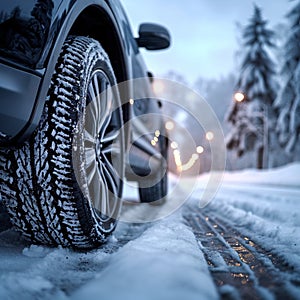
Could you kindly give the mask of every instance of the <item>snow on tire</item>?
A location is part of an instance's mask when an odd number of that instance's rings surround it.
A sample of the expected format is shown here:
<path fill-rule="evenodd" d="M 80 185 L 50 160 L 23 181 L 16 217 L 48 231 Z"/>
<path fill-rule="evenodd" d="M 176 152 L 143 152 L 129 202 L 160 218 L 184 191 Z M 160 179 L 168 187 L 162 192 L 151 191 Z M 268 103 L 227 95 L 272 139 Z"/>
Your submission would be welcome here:
<path fill-rule="evenodd" d="M 81 37 L 70 37 L 64 45 L 53 76 L 42 119 L 36 132 L 24 145 L 11 153 L 6 163 L 9 167 L 2 177 L 2 189 L 6 191 L 3 195 L 6 201 L 12 222 L 23 234 L 34 242 L 52 245 L 59 245 L 81 249 L 92 248 L 101 244 L 114 229 L 121 206 L 120 200 L 122 188 L 122 178 L 124 170 L 124 147 L 120 99 L 116 90 L 111 93 L 102 92 L 117 83 L 107 55 L 99 43 L 91 38 Z"/>

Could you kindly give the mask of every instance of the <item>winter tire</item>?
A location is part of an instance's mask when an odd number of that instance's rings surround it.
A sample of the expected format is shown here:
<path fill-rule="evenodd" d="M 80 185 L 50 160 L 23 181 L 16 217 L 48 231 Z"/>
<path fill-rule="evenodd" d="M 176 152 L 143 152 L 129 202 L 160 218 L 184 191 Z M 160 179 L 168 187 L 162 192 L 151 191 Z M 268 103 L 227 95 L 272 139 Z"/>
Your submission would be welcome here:
<path fill-rule="evenodd" d="M 161 164 L 160 176 L 158 182 L 153 185 L 154 186 L 144 187 L 139 186 L 139 193 L 140 201 L 143 203 L 149 203 L 153 205 L 161 205 L 165 203 L 167 198 L 168 190 L 168 141 L 167 137 L 165 137 L 161 136 L 161 140 L 160 143 L 162 158 L 163 160 Z"/>
<path fill-rule="evenodd" d="M 19 149 L 12 151 L 9 161 L 9 180 L 5 181 L 8 191 L 5 196 L 12 222 L 23 234 L 34 242 L 51 245 L 59 245 L 81 249 L 93 248 L 101 244 L 114 229 L 121 207 L 122 179 L 124 172 L 124 147 L 120 99 L 116 89 L 109 89 L 117 83 L 107 55 L 99 43 L 91 38 L 81 37 L 71 37 L 65 42 L 53 76 L 42 119 L 34 135 Z"/>

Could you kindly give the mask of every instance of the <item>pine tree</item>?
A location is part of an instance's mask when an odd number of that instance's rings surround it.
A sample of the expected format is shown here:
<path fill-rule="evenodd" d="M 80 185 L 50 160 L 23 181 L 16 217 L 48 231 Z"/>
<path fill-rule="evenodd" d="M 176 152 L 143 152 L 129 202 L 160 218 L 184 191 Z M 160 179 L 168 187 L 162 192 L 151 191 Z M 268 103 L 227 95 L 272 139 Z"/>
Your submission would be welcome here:
<path fill-rule="evenodd" d="M 279 112 L 279 116 L 276 128 L 278 133 L 280 142 L 291 155 L 293 159 L 298 158 L 299 160 L 299 148 L 300 130 L 300 51 L 300 1 L 296 1 L 295 5 L 287 15 L 289 22 L 289 29 L 287 39 L 284 48 L 284 63 L 281 71 L 282 81 L 281 89 L 275 102 L 275 106 Z"/>
<path fill-rule="evenodd" d="M 227 148 L 237 150 L 238 157 L 249 151 L 255 151 L 257 154 L 257 160 L 256 167 L 261 168 L 268 165 L 267 152 L 269 152 L 271 147 L 270 143 L 273 128 L 276 116 L 272 106 L 276 96 L 277 84 L 275 80 L 275 66 L 271 58 L 270 49 L 274 47 L 273 41 L 275 33 L 267 28 L 267 21 L 262 18 L 261 10 L 255 4 L 253 16 L 250 18 L 249 23 L 243 30 L 242 39 L 243 37 L 243 46 L 244 58 L 241 64 L 241 71 L 236 86 L 236 90 L 244 94 L 245 99 L 240 102 L 234 102 L 230 110 L 227 118 L 231 125 L 231 130 L 227 138 Z"/>
<path fill-rule="evenodd" d="M 11 14 L 11 18 L 14 19 L 20 18 L 21 12 L 21 10 L 19 6 L 17 6 L 12 10 Z"/>

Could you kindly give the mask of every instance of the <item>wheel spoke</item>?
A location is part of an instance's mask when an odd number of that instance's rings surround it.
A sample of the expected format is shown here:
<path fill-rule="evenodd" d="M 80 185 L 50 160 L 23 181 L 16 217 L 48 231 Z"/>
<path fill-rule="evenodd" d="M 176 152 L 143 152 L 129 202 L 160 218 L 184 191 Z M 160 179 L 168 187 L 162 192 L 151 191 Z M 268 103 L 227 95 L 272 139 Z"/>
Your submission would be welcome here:
<path fill-rule="evenodd" d="M 104 134 L 106 135 L 102 137 L 101 142 L 104 144 L 112 144 L 117 139 L 119 135 L 119 131 L 118 130 L 114 130 L 110 132 L 106 134 Z"/>
<path fill-rule="evenodd" d="M 95 123 L 95 126 L 97 133 L 98 134 L 101 128 L 101 125 L 100 127 L 103 112 L 101 108 L 101 91 L 99 88 L 99 84 L 98 76 L 95 74 L 92 81 L 93 83 L 94 88 L 96 96 L 93 104 L 97 113 L 97 115 L 94 125 Z M 102 80 L 100 83 L 101 84 L 102 84 Z"/>
<path fill-rule="evenodd" d="M 89 185 L 89 190 L 91 202 L 92 202 L 94 207 L 99 210 L 102 209 L 107 209 L 104 207 L 105 208 L 102 207 L 103 197 L 103 193 L 105 193 L 105 189 L 103 189 L 103 183 L 99 174 L 99 170 L 97 166 L 93 177 L 91 182 Z"/>
<path fill-rule="evenodd" d="M 88 172 L 87 177 L 87 181 L 89 187 L 94 177 L 98 166 L 96 162 L 92 164 L 91 163 L 91 168 Z"/>
<path fill-rule="evenodd" d="M 107 92 L 107 86 L 108 86 L 107 82 L 103 80 L 101 83 L 101 88 L 100 101 L 98 103 L 99 111 L 101 112 L 100 114 L 100 118 L 101 120 L 105 118 L 107 114 L 108 103 Z"/>
<path fill-rule="evenodd" d="M 103 176 L 104 177 L 108 187 L 109 187 L 109 196 L 110 196 L 108 200 L 109 201 L 108 205 L 110 208 L 110 212 L 114 213 L 115 207 L 117 203 L 120 182 L 121 178 L 120 179 L 119 175 L 112 165 L 111 163 L 106 160 L 105 163 L 102 164 L 102 168 Z"/>
<path fill-rule="evenodd" d="M 84 132 L 84 141 L 87 141 L 95 145 L 96 143 L 95 137 L 88 131 L 87 131 L 85 127 Z"/>
<path fill-rule="evenodd" d="M 110 183 L 110 185 L 113 190 L 114 191 L 112 191 L 114 195 L 118 195 L 117 194 L 116 192 L 118 183 L 119 175 L 112 164 L 111 163 L 105 156 L 104 158 L 104 162 L 102 167 L 103 169 L 104 174 L 107 178 Z"/>
<path fill-rule="evenodd" d="M 94 139 L 96 136 L 96 132 L 95 128 L 94 123 L 96 119 L 94 118 L 96 118 L 93 110 L 92 103 L 88 106 L 85 117 L 85 131 Z"/>
<path fill-rule="evenodd" d="M 85 153 L 86 167 L 88 168 L 94 163 L 96 163 L 96 156 L 95 149 L 93 148 L 87 148 L 85 149 Z"/>
<path fill-rule="evenodd" d="M 116 143 L 110 145 L 109 146 L 104 148 L 102 152 L 104 157 L 106 158 L 109 154 L 112 158 L 116 158 L 120 157 L 121 153 L 120 145 Z"/>
<path fill-rule="evenodd" d="M 87 107 L 87 110 L 85 123 L 85 127 L 91 134 L 94 138 L 96 137 L 98 133 L 96 124 L 97 124 L 98 120 L 98 108 L 96 104 L 97 98 L 96 97 L 95 91 L 93 87 L 92 83 L 90 83 L 89 88 L 89 92 L 91 96 L 91 101 Z"/>
<path fill-rule="evenodd" d="M 111 216 L 110 214 L 113 213 L 114 213 L 117 202 L 118 196 L 118 182 L 115 180 L 117 180 L 112 173 L 108 170 L 107 165 L 103 165 L 103 176 L 110 182 L 109 186 L 110 188 L 107 206 L 109 209 L 109 215 L 107 216 Z"/>
<path fill-rule="evenodd" d="M 91 81 L 88 88 L 89 94 L 90 92 L 91 99 L 90 99 L 92 103 L 96 98 L 96 96 L 95 91 L 93 85 L 93 84 Z"/>
<path fill-rule="evenodd" d="M 97 174 L 98 172 L 99 179 L 101 183 L 101 203 L 99 203 L 97 207 L 101 207 L 101 213 L 106 216 L 110 216 L 110 210 L 109 201 L 110 197 L 109 196 L 109 192 L 107 182 L 105 177 L 103 174 L 103 164 L 101 164 L 101 175 L 99 170 L 99 168 Z"/>
<path fill-rule="evenodd" d="M 102 95 L 100 104 L 102 112 L 101 117 L 101 118 L 99 121 L 99 127 L 102 134 L 102 136 L 105 132 L 111 121 L 112 117 L 112 94 L 110 90 L 110 87 L 108 83 L 106 83 L 105 87 L 102 87 L 106 90 L 100 95 Z"/>
<path fill-rule="evenodd" d="M 93 84 L 96 96 L 95 99 L 95 100 L 97 99 L 98 101 L 101 93 L 99 89 L 99 85 L 98 76 L 95 74 L 93 77 Z M 100 114 L 100 111 L 97 112 Z"/>

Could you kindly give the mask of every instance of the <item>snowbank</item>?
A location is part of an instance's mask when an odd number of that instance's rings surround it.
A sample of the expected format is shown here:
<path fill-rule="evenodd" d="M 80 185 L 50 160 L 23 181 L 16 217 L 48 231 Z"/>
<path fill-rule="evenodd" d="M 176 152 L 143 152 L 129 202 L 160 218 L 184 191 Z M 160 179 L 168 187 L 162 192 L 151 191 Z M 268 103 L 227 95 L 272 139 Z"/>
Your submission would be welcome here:
<path fill-rule="evenodd" d="M 81 300 L 85 298 L 98 300 L 100 295 L 107 299 L 116 299 L 129 300 L 133 299 L 148 300 L 187 299 L 191 300 L 208 299 L 219 299 L 208 270 L 207 265 L 203 256 L 199 249 L 192 232 L 183 224 L 178 221 L 178 216 L 171 220 L 167 220 L 158 223 L 145 231 L 141 237 L 130 242 L 113 255 L 107 268 L 94 280 L 78 291 L 71 299 Z"/>
<path fill-rule="evenodd" d="M 277 168 L 266 170 L 261 170 L 247 169 L 242 171 L 232 172 L 225 172 L 223 179 L 226 183 L 230 182 L 231 183 L 235 182 L 252 183 L 272 185 L 288 186 L 292 186 L 300 188 L 300 163 L 293 163 Z"/>

